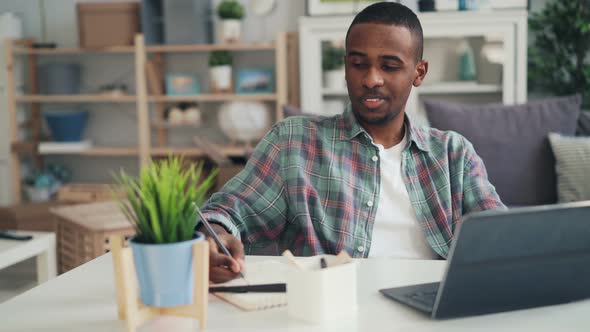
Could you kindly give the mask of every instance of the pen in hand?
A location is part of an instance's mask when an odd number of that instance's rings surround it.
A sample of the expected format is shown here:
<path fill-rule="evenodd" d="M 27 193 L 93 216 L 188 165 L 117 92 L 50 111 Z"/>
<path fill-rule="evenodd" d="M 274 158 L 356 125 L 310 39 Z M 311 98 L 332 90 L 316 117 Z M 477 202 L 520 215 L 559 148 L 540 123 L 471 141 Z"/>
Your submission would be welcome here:
<path fill-rule="evenodd" d="M 207 231 L 214 240 L 216 243 L 218 247 L 223 253 L 224 254 L 230 257 L 232 257 L 231 253 L 229 251 L 222 242 L 218 235 L 217 234 L 213 229 L 202 213 L 199 208 L 195 205 L 195 209 Z M 241 270 L 238 273 L 242 279 L 247 282 L 244 275 Z"/>

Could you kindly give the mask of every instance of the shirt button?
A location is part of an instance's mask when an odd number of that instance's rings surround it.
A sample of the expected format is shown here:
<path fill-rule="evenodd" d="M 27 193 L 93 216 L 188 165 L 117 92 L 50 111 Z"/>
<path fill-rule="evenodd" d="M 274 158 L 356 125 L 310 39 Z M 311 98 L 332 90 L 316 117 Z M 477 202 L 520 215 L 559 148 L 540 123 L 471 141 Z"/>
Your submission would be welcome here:
<path fill-rule="evenodd" d="M 365 250 L 364 246 L 359 246 L 357 249 L 357 250 L 359 253 L 363 253 Z"/>
<path fill-rule="evenodd" d="M 372 161 L 377 162 L 378 161 L 378 157 L 377 156 L 373 156 L 372 159 Z"/>
<path fill-rule="evenodd" d="M 372 207 L 374 203 L 372 202 L 374 201 L 368 201 L 367 204 L 367 206 Z"/>

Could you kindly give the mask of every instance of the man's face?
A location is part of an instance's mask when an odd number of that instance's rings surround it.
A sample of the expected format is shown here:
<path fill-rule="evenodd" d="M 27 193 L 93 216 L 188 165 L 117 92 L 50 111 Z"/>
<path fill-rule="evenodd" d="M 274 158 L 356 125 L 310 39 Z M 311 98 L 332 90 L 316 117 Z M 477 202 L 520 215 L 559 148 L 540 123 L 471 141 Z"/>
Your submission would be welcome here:
<path fill-rule="evenodd" d="M 419 86 L 426 74 L 428 65 L 426 61 L 417 61 L 416 46 L 411 33 L 407 28 L 393 25 L 369 23 L 361 23 L 353 26 L 350 30 L 346 44 L 345 66 L 347 87 L 353 111 L 360 123 L 364 125 L 384 125 L 390 122 L 405 110 L 405 106 L 412 86 Z"/>

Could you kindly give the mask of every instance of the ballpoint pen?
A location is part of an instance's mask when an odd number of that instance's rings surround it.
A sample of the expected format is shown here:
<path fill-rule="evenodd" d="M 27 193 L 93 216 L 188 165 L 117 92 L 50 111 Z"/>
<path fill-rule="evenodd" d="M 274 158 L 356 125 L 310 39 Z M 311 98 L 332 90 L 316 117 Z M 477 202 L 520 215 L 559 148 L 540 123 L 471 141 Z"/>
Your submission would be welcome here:
<path fill-rule="evenodd" d="M 224 254 L 230 257 L 232 257 L 231 253 L 229 251 L 223 244 L 218 236 L 204 216 L 198 207 L 195 204 L 195 209 L 203 223 L 208 232 L 213 238 L 217 245 Z M 244 279 L 247 283 L 247 281 L 241 270 L 238 272 L 242 279 Z"/>

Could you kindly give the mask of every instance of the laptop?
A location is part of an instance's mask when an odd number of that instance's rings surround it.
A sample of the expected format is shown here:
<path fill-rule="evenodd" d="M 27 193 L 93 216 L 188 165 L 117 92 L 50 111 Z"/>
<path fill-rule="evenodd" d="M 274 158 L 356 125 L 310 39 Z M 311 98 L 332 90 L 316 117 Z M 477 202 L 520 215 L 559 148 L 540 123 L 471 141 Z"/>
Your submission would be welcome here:
<path fill-rule="evenodd" d="M 464 217 L 451 246 L 445 273 L 441 282 L 379 290 L 385 296 L 430 315 L 434 320 L 501 312 L 570 302 L 590 298 L 590 219 L 590 201 L 479 212 Z"/>

